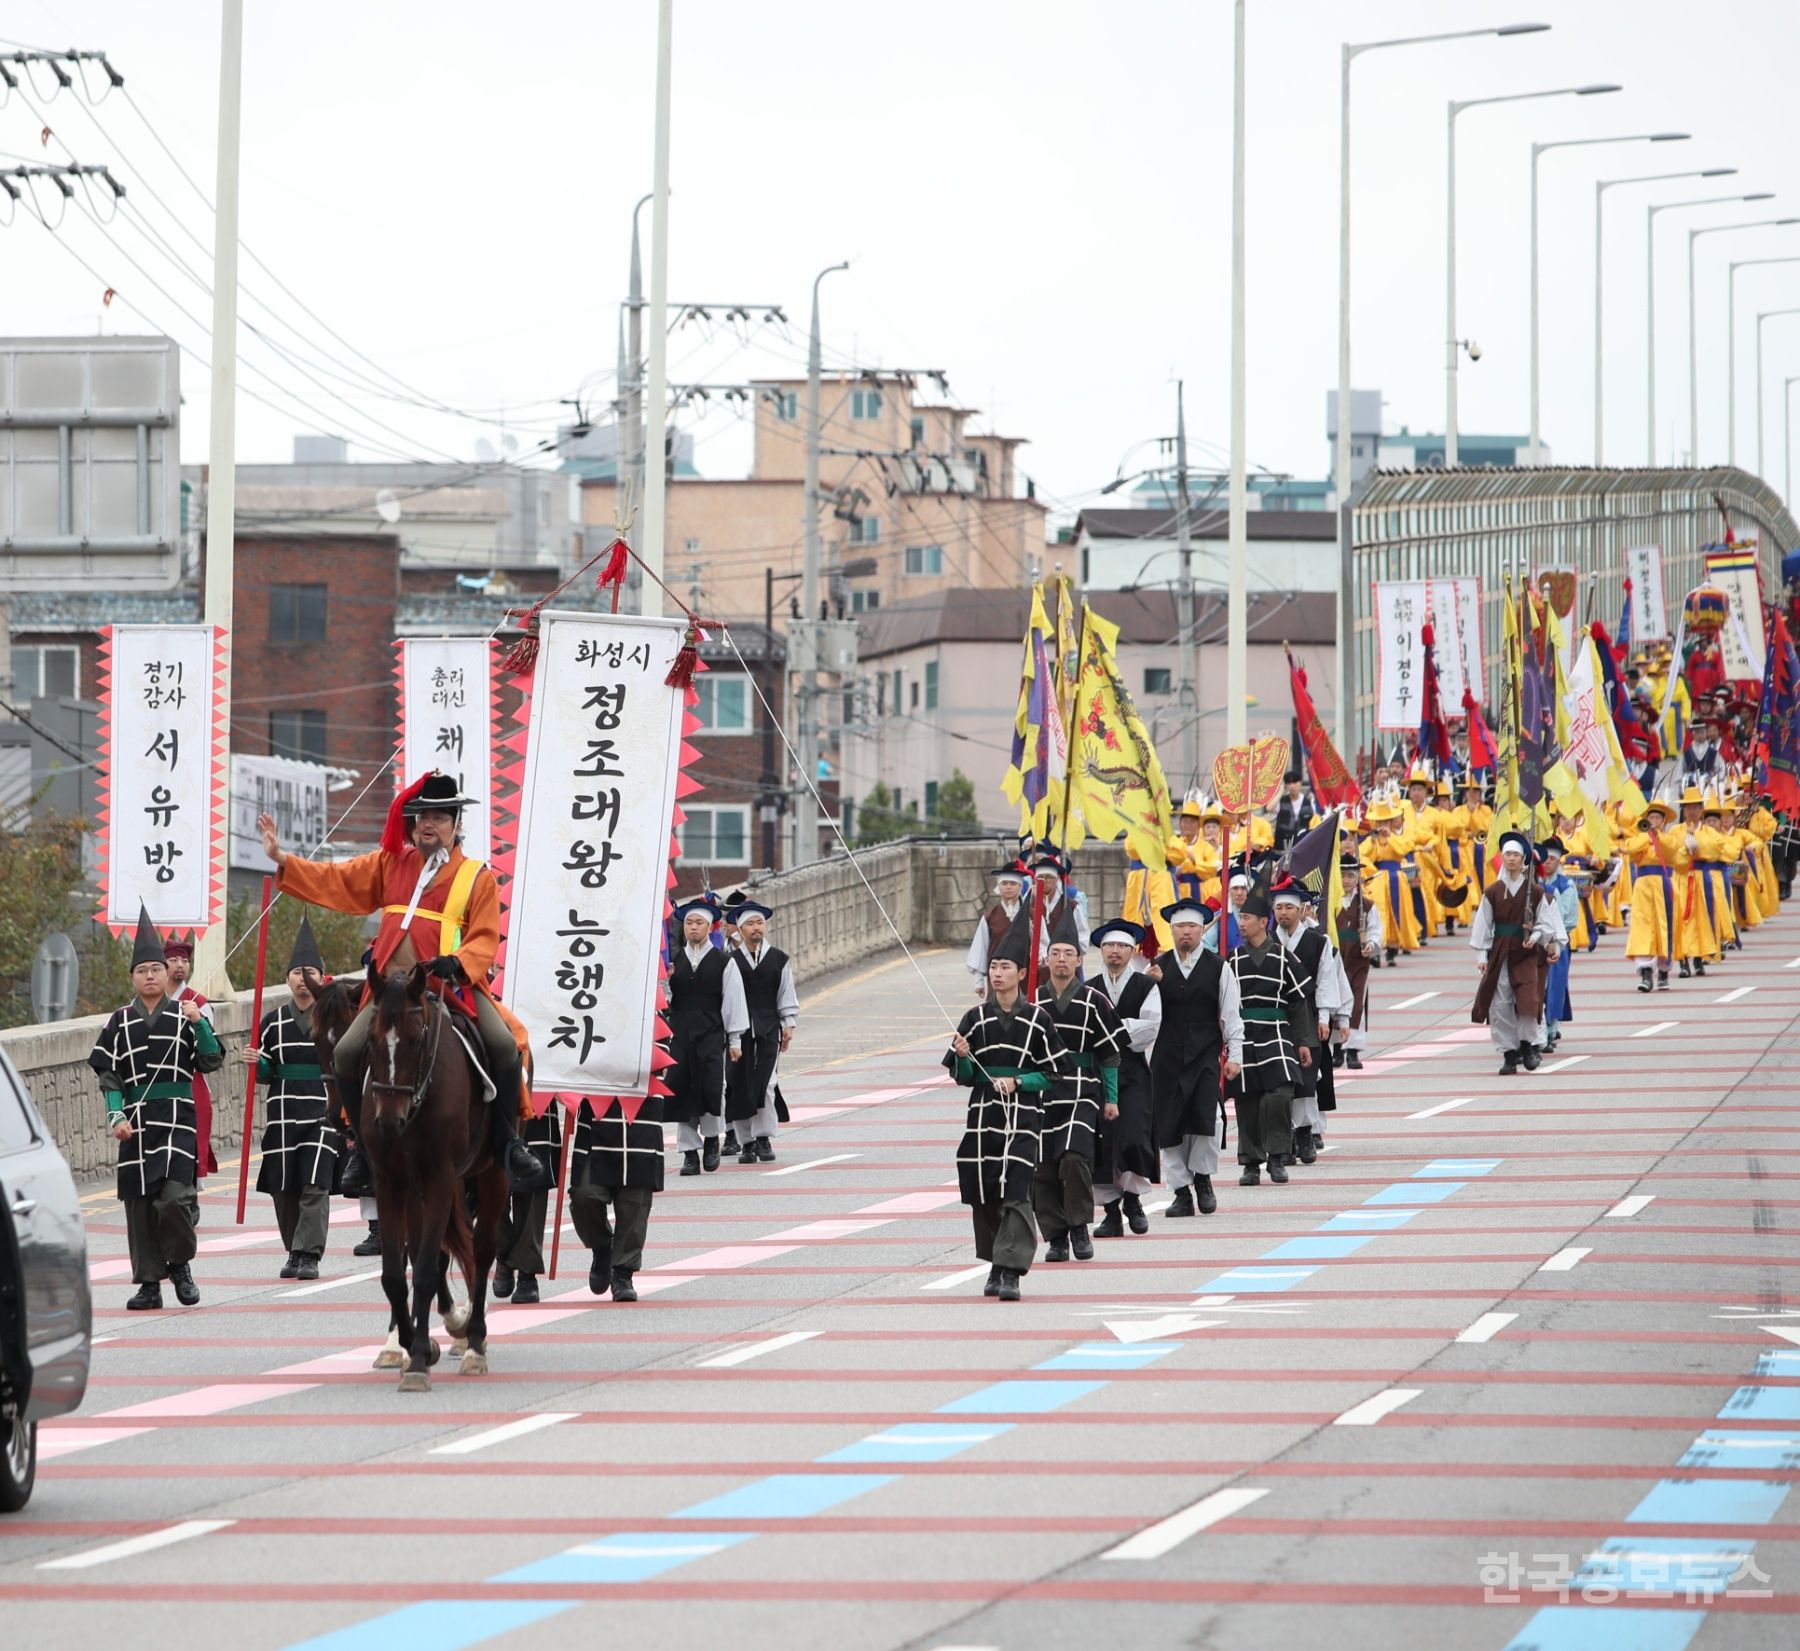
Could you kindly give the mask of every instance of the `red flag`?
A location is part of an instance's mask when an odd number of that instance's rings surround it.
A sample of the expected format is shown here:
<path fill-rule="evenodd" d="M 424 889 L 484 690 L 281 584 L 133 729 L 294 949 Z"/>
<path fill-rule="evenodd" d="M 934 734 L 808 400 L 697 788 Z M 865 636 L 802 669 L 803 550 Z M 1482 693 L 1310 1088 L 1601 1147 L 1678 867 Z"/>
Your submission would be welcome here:
<path fill-rule="evenodd" d="M 1493 737 L 1481 714 L 1479 703 L 1475 700 L 1472 690 L 1465 688 L 1463 703 L 1467 718 L 1470 747 L 1469 766 L 1476 770 L 1487 769 L 1498 774 L 1498 755 Z"/>
<path fill-rule="evenodd" d="M 1418 731 L 1418 753 L 1442 766 L 1451 763 L 1454 755 L 1448 731 L 1442 714 L 1439 677 L 1435 656 L 1435 639 L 1433 627 L 1428 620 L 1420 628 L 1420 640 L 1424 658 L 1422 715 Z"/>
<path fill-rule="evenodd" d="M 1304 668 L 1296 662 L 1290 650 L 1287 656 L 1290 669 L 1290 682 L 1296 721 L 1309 768 L 1314 796 L 1322 808 L 1357 807 L 1363 802 L 1361 789 L 1342 761 L 1320 719 L 1310 695 Z"/>

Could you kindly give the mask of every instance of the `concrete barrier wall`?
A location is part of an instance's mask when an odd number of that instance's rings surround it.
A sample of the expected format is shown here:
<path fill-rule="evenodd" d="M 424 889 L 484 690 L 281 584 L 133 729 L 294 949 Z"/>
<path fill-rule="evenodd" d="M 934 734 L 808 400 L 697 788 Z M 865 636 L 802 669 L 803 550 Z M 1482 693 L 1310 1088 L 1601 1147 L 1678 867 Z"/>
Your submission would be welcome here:
<path fill-rule="evenodd" d="M 115 1144 L 106 1126 L 106 1109 L 96 1077 L 87 1059 L 106 1017 L 92 1016 L 63 1022 L 0 1031 L 0 1044 L 20 1075 L 79 1181 L 110 1176 L 115 1165 Z M 242 1118 L 247 1069 L 242 1057 L 249 1043 L 252 996 L 248 991 L 212 1004 L 214 1027 L 226 1050 L 226 1066 L 210 1078 L 214 1109 L 212 1142 L 223 1172 L 234 1161 L 242 1141 Z M 264 994 L 264 1010 L 287 1000 L 285 986 Z M 259 1096 L 255 1131 L 261 1133 L 262 1110 Z"/>

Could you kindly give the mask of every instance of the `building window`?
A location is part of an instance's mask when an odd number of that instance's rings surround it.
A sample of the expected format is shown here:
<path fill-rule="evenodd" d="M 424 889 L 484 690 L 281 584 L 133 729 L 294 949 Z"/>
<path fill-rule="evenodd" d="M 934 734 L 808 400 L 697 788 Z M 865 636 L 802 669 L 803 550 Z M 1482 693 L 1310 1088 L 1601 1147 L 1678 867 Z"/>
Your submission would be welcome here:
<path fill-rule="evenodd" d="M 322 584 L 276 585 L 269 587 L 269 641 L 273 643 L 322 642 L 326 637 L 326 586 Z"/>
<path fill-rule="evenodd" d="M 924 788 L 924 814 L 926 822 L 934 821 L 937 814 L 939 783 L 935 781 L 927 781 Z"/>
<path fill-rule="evenodd" d="M 907 575 L 937 575 L 943 572 L 943 556 L 941 546 L 935 545 L 905 547 L 904 570 Z"/>
<path fill-rule="evenodd" d="M 684 540 L 684 552 L 689 555 L 697 555 L 701 549 L 701 542 L 698 538 L 690 537 Z"/>
<path fill-rule="evenodd" d="M 892 675 L 892 697 L 891 701 L 893 713 L 897 715 L 901 714 L 903 707 L 902 683 L 903 679 L 901 670 L 897 668 Z"/>
<path fill-rule="evenodd" d="M 742 734 L 751 731 L 750 696 L 747 678 L 741 674 L 704 673 L 696 676 L 694 684 L 699 696 L 695 709 L 700 721 L 702 731 L 713 734 Z"/>
<path fill-rule="evenodd" d="M 852 418 L 858 420 L 874 420 L 882 414 L 882 392 L 878 389 L 857 389 L 852 392 Z"/>
<path fill-rule="evenodd" d="M 853 542 L 864 544 L 876 544 L 880 542 L 881 532 L 881 524 L 879 519 L 871 516 L 866 516 L 857 519 L 853 526 L 851 537 Z"/>
<path fill-rule="evenodd" d="M 774 391 L 771 396 L 776 418 L 791 422 L 797 420 L 797 391 Z"/>
<path fill-rule="evenodd" d="M 909 709 L 915 711 L 919 709 L 920 703 L 920 683 L 916 680 L 910 684 L 910 696 Z"/>
<path fill-rule="evenodd" d="M 269 742 L 271 755 L 323 764 L 326 759 L 326 713 L 318 710 L 286 710 L 271 713 L 269 717 Z"/>
<path fill-rule="evenodd" d="M 926 710 L 935 710 L 938 706 L 938 677 L 939 667 L 937 661 L 927 661 L 924 666 L 924 702 Z"/>
<path fill-rule="evenodd" d="M 1166 695 L 1172 691 L 1172 672 L 1170 667 L 1146 667 L 1144 671 L 1144 681 L 1143 692 L 1147 695 Z"/>
<path fill-rule="evenodd" d="M 876 591 L 852 590 L 851 595 L 851 610 L 853 614 L 876 611 L 880 605 L 880 593 Z"/>
<path fill-rule="evenodd" d="M 13 694 L 17 702 L 23 703 L 38 697 L 77 697 L 79 693 L 79 649 L 71 646 L 15 647 L 12 651 Z"/>
<path fill-rule="evenodd" d="M 749 810 L 746 806 L 726 806 L 712 807 L 684 805 L 687 819 L 678 830 L 681 862 L 712 864 L 748 864 Z"/>
<path fill-rule="evenodd" d="M 925 439 L 925 419 L 921 416 L 913 416 L 910 422 L 910 446 L 916 449 L 923 446 Z"/>

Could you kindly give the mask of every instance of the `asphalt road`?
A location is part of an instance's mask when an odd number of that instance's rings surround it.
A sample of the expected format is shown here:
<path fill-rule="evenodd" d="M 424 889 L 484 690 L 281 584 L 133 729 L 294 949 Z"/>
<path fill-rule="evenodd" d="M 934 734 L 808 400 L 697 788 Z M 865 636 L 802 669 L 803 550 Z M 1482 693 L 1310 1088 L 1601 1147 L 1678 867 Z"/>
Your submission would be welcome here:
<path fill-rule="evenodd" d="M 584 1647 L 619 1636 L 661 1648 L 1138 1647 L 1464 1647 L 1663 1651 L 1800 1644 L 1800 1317 L 1794 1024 L 1800 1016 L 1800 922 L 1756 930 L 1744 955 L 1662 996 L 1639 996 L 1613 937 L 1575 965 L 1576 1023 L 1540 1073 L 1505 1080 L 1467 1010 L 1473 961 L 1459 937 L 1375 976 L 1376 1060 L 1344 1085 L 1324 1156 L 1284 1187 L 1220 1185 L 1219 1214 L 1101 1243 L 1096 1261 L 1033 1268 L 1018 1306 L 985 1301 L 953 1175 L 962 1101 L 937 1068 L 945 1028 L 914 971 L 891 960 L 809 993 L 785 1088 L 797 1111 L 774 1164 L 670 1183 L 656 1206 L 639 1305 L 594 1301 L 571 1231 L 540 1308 L 498 1308 L 487 1378 L 441 1373 L 426 1396 L 368 1368 L 386 1316 L 348 1204 L 316 1286 L 285 1284 L 266 1200 L 238 1230 L 223 1178 L 206 1192 L 198 1310 L 126 1314 L 121 1213 L 104 1186 L 88 1200 L 98 1307 L 95 1381 L 79 1416 L 44 1433 L 47 1459 L 29 1516 L 0 1524 L 0 1643 L 28 1648 L 241 1648 Z M 959 955 L 920 960 L 955 1013 L 970 1001 Z"/>

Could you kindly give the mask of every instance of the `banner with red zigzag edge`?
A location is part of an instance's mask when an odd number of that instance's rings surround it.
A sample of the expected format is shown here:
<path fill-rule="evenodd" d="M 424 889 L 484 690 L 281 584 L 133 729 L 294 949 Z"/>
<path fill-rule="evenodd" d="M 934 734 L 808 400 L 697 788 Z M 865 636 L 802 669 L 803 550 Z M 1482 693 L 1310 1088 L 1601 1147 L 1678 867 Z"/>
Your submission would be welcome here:
<path fill-rule="evenodd" d="M 672 1034 L 667 1023 L 669 958 L 663 941 L 674 906 L 669 896 L 678 883 L 675 865 L 681 849 L 675 829 L 686 821 L 678 802 L 672 812 L 661 926 L 652 940 L 657 952 L 656 1013 L 648 1096 L 587 1095 L 568 1091 L 533 1091 L 532 1108 L 540 1117 L 551 1103 L 561 1103 L 567 1111 L 569 1128 L 573 1128 L 582 1101 L 588 1101 L 597 1117 L 605 1115 L 616 1101 L 626 1121 L 635 1121 L 648 1098 L 668 1098 L 673 1092 L 658 1074 L 676 1062 L 665 1046 Z M 545 667 L 541 652 L 529 680 L 513 678 L 521 696 L 512 731 L 497 739 L 493 772 L 496 784 L 508 785 L 515 800 L 522 791 L 532 702 L 537 688 L 537 672 Z M 700 697 L 691 685 L 684 690 L 681 742 L 675 794 L 678 799 L 698 793 L 703 786 L 686 771 L 701 755 L 689 741 L 703 726 L 694 709 Z M 504 890 L 512 880 L 516 860 L 518 815 L 515 807 L 505 835 L 505 850 L 495 849 L 492 866 Z M 503 904 L 502 937 L 498 956 L 504 958 L 508 946 L 510 906 Z M 494 669 L 496 719 L 499 723 L 499 669 Z M 696 672 L 708 670 L 704 661 L 698 662 Z M 502 763 L 502 752 L 510 759 Z"/>

